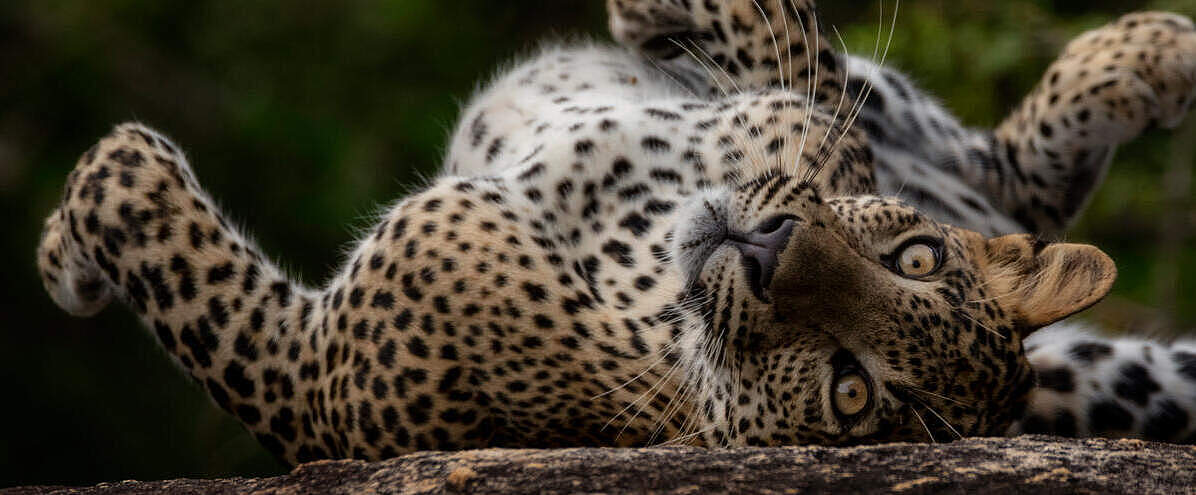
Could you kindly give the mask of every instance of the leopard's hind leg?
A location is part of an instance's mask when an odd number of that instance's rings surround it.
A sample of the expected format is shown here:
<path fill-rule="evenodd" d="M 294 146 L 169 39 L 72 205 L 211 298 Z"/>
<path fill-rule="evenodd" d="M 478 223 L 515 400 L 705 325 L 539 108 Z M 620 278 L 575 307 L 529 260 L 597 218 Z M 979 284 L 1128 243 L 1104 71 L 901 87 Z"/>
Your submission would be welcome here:
<path fill-rule="evenodd" d="M 1059 59 L 1049 68 L 1041 83 L 996 130 L 991 150 L 996 162 L 989 170 L 977 169 L 976 182 L 1029 231 L 1058 236 L 1083 209 L 1104 177 L 1117 147 L 1137 137 L 1152 124 L 1171 129 L 1182 122 L 1196 97 L 1196 27 L 1189 18 L 1171 13 L 1145 12 L 1128 15 L 1107 26 L 1083 34 L 1068 45 Z"/>

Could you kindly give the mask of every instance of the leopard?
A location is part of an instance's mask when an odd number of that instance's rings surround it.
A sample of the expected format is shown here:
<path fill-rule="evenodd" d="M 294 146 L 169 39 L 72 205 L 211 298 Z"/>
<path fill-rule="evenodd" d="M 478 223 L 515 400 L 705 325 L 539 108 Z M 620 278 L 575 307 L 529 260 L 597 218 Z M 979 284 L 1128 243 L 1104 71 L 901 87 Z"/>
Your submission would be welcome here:
<path fill-rule="evenodd" d="M 1010 129 L 987 140 L 956 128 L 963 146 L 955 175 L 925 171 L 960 188 L 928 188 L 926 198 L 902 199 L 889 174 L 903 163 L 919 167 L 916 152 L 875 136 L 835 111 L 856 89 L 846 70 L 853 62 L 828 47 L 810 1 L 770 10 L 754 2 L 614 1 L 610 5 L 612 32 L 621 44 L 551 44 L 498 76 L 469 102 L 451 138 L 441 174 L 388 209 L 349 252 L 338 274 L 322 287 L 311 288 L 279 268 L 206 194 L 180 145 L 140 122 L 120 125 L 83 154 L 67 177 L 61 204 L 48 216 L 36 254 L 43 285 L 54 302 L 73 316 L 91 317 L 117 299 L 136 314 L 175 363 L 278 458 L 290 465 L 328 458 L 383 459 L 417 451 L 483 448 L 625 447 L 669 444 L 726 447 L 811 444 L 842 445 L 1006 434 L 1028 415 L 1065 407 L 1027 355 L 1031 335 L 1099 302 L 1116 280 L 1116 264 L 1097 248 L 1047 239 L 1057 187 L 1071 187 L 1065 177 L 1103 157 L 1082 155 L 1076 143 L 1108 146 L 1159 115 L 1182 115 L 1191 99 L 1191 79 L 1166 79 L 1190 67 L 1196 37 L 1190 20 L 1152 13 L 1096 30 L 1089 61 L 1116 58 L 1143 67 L 1140 80 L 1123 72 L 1074 74 L 1066 53 L 1057 72 L 1063 94 L 1093 77 L 1110 77 L 1093 99 L 1116 105 L 1054 132 L 1059 148 L 1045 147 L 1039 123 L 1090 105 L 1087 100 L 1046 107 L 1056 89 L 1034 92 Z M 674 29 L 680 20 L 705 53 L 736 53 L 721 63 L 735 92 L 715 92 L 678 58 L 663 63 L 653 55 L 661 19 Z M 779 20 L 795 35 L 786 50 L 813 55 L 769 62 L 758 30 Z M 860 118 L 885 128 L 898 104 L 878 105 L 871 96 Z M 966 199 L 982 204 L 983 216 L 951 218 L 950 207 Z M 1156 398 L 1191 384 L 1182 371 Z M 1161 348 L 1154 362 L 1163 367 L 1183 360 Z M 982 144 L 992 153 L 979 169 L 971 158 Z M 953 123 L 940 108 L 925 110 L 943 127 Z M 1158 34 L 1150 45 L 1132 43 L 1140 30 Z M 1090 363 L 1129 356 L 1092 351 Z M 1186 424 L 1163 431 L 1172 440 L 1191 428 Z M 885 132 L 913 132 L 909 120 Z"/>
<path fill-rule="evenodd" d="M 720 4 L 661 1 L 609 0 L 611 32 L 618 41 L 649 59 L 694 94 L 719 95 L 731 88 L 802 88 L 798 71 L 806 71 L 806 88 L 824 83 L 792 58 L 835 59 L 824 71 L 841 66 L 849 101 L 859 103 L 851 119 L 864 129 L 875 155 L 879 190 L 903 200 L 942 221 L 992 235 L 1026 232 L 1056 240 L 1081 213 L 1107 172 L 1116 149 L 1151 127 L 1174 128 L 1180 124 L 1193 104 L 1192 23 L 1186 16 L 1163 12 L 1135 12 L 1071 40 L 1040 83 L 996 129 L 969 129 L 904 73 L 884 66 L 884 54 L 867 58 L 829 50 L 831 44 L 791 29 L 818 21 L 812 10 L 775 2 L 780 15 L 771 15 L 768 1 L 730 3 L 730 13 L 717 14 Z M 1171 336 L 1109 338 L 1109 332 L 1084 322 L 1070 321 L 1029 337 L 1025 350 L 1037 376 L 1028 411 L 1006 432 L 1082 436 L 1131 437 L 1196 444 L 1196 358 L 1196 342 Z M 809 39 L 815 39 L 813 55 L 806 52 Z M 844 105 L 835 103 L 836 115 Z"/>

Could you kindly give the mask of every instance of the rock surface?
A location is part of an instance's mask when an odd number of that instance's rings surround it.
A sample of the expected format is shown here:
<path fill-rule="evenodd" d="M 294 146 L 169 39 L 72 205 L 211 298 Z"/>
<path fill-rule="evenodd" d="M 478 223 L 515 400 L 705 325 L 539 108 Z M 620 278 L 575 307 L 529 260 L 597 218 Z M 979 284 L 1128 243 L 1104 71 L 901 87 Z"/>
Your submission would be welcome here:
<path fill-rule="evenodd" d="M 196 493 L 346 493 L 452 494 L 457 493 L 674 493 L 681 494 L 736 493 L 750 494 L 843 492 L 958 493 L 1196 493 L 1196 448 L 1131 440 L 1062 440 L 1043 437 L 1023 437 L 1012 439 L 970 439 L 942 445 L 900 444 L 846 448 L 801 447 L 725 450 L 717 451 L 689 448 L 529 450 L 490 450 L 450 453 L 426 452 L 375 463 L 356 461 L 322 461 L 301 466 L 284 476 L 258 479 L 135 481 L 103 484 L 87 488 L 32 487 L 0 490 L 4 494 L 61 493 L 104 494 Z"/>

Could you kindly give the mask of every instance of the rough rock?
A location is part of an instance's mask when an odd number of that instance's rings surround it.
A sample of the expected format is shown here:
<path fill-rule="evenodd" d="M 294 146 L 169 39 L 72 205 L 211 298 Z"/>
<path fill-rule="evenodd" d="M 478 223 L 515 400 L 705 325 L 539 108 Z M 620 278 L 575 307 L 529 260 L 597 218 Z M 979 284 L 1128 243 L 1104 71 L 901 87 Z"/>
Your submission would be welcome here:
<path fill-rule="evenodd" d="M 693 494 L 722 493 L 764 494 L 840 492 L 959 493 L 1196 493 L 1196 447 L 1127 440 L 1063 440 L 1044 437 L 1023 437 L 1011 439 L 969 439 L 947 444 L 899 444 L 845 448 L 804 447 L 713 450 L 690 448 L 527 450 L 487 450 L 450 453 L 426 452 L 374 463 L 358 461 L 323 461 L 297 467 L 289 475 L 258 479 L 135 481 L 107 483 L 87 488 L 34 487 L 0 490 L 4 494 L 51 493 L 114 494 L 184 493 L 248 493 L 259 494 L 314 493 L 486 494 L 491 493 L 660 493 Z"/>

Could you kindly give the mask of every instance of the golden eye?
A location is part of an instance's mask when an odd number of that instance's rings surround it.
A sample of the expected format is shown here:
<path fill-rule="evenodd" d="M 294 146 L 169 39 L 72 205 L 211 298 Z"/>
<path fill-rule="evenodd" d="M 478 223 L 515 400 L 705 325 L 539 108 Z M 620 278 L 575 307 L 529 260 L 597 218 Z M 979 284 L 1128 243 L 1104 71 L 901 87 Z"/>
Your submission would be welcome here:
<path fill-rule="evenodd" d="M 864 411 L 869 402 L 869 388 L 864 378 L 860 374 L 852 373 L 840 377 L 835 381 L 833 392 L 833 404 L 838 414 L 848 417 L 857 415 Z"/>
<path fill-rule="evenodd" d="M 898 256 L 897 261 L 897 267 L 901 275 L 914 278 L 923 277 L 931 274 L 936 271 L 939 265 L 939 255 L 937 250 L 929 244 L 921 243 L 915 243 L 909 245 L 902 250 Z"/>

